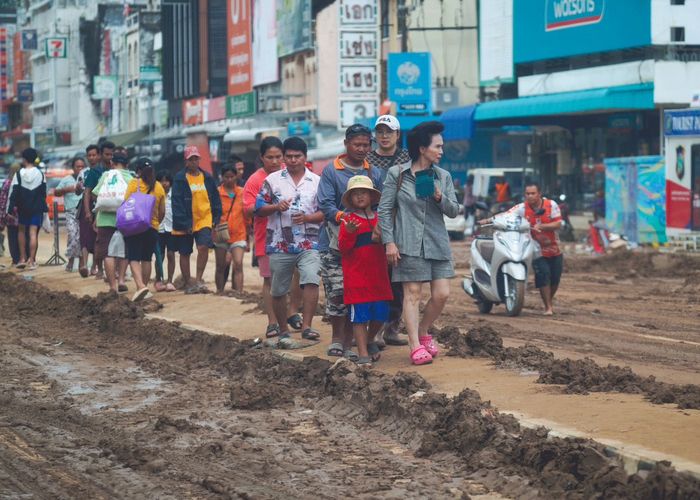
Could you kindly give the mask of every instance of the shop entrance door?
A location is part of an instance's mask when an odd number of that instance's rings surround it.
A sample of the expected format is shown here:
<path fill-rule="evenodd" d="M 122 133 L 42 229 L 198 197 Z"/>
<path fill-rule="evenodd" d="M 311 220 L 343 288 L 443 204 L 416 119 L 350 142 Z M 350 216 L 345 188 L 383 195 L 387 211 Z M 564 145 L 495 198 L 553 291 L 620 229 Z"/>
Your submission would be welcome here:
<path fill-rule="evenodd" d="M 691 194 L 692 226 L 692 231 L 700 231 L 700 144 L 691 145 Z"/>

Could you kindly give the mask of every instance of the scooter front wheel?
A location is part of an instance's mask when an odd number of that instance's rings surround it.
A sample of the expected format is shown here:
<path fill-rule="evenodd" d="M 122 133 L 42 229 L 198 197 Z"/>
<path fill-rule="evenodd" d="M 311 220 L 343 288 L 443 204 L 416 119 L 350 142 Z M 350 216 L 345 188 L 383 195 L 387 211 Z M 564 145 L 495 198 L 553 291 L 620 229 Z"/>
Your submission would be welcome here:
<path fill-rule="evenodd" d="M 524 305 L 525 289 L 525 281 L 521 280 L 517 280 L 509 275 L 505 274 L 505 278 L 508 282 L 508 294 L 505 298 L 505 304 L 507 315 L 512 317 L 520 314 Z"/>

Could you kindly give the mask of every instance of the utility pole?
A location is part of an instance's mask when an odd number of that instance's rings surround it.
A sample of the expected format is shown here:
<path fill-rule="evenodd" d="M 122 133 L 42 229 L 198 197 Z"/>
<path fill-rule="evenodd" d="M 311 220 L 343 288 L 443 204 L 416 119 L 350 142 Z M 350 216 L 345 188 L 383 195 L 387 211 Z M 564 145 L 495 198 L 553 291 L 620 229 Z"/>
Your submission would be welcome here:
<path fill-rule="evenodd" d="M 153 144 L 154 122 L 153 98 L 154 92 L 154 82 L 149 82 L 148 87 L 148 129 L 149 151 L 149 157 L 153 159 Z"/>

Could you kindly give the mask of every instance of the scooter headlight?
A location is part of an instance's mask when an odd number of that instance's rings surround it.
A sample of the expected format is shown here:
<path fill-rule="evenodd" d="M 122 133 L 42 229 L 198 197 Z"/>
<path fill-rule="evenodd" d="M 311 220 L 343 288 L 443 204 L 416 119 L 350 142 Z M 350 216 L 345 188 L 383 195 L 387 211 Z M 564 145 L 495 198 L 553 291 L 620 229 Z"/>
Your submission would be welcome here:
<path fill-rule="evenodd" d="M 508 242 L 506 238 L 504 238 L 501 234 L 497 234 L 496 237 L 497 240 L 504 246 L 509 250 L 510 250 L 509 242 Z"/>

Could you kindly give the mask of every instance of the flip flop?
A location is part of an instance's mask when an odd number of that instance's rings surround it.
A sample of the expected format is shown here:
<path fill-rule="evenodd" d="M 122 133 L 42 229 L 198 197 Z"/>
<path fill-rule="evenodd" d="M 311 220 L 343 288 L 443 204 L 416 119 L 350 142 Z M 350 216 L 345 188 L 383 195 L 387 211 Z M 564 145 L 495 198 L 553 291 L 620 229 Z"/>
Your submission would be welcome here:
<path fill-rule="evenodd" d="M 16 264 L 16 268 L 21 270 L 26 268 L 27 267 L 27 263 L 25 262 L 20 262 Z"/>
<path fill-rule="evenodd" d="M 177 290 L 173 283 L 167 283 L 165 289 L 166 292 L 173 292 Z"/>
<path fill-rule="evenodd" d="M 288 325 L 294 329 L 295 330 L 301 330 L 303 326 L 303 320 L 301 316 L 297 313 L 289 317 L 287 320 Z"/>
<path fill-rule="evenodd" d="M 143 300 L 148 295 L 149 291 L 150 290 L 146 287 L 136 291 L 132 297 L 132 301 L 135 302 L 139 302 Z"/>
<path fill-rule="evenodd" d="M 439 348 L 437 344 L 431 335 L 424 336 L 419 336 L 419 343 L 425 347 L 428 352 L 433 358 L 437 357 L 439 352 Z"/>
<path fill-rule="evenodd" d="M 353 351 L 349 349 L 343 351 L 343 357 L 351 361 L 356 362 L 360 359 L 359 358 L 358 354 Z"/>
<path fill-rule="evenodd" d="M 320 337 L 320 333 L 312 328 L 306 328 L 302 333 L 302 339 L 313 340 L 318 340 Z"/>
<path fill-rule="evenodd" d="M 275 324 L 269 324 L 267 328 L 265 334 L 266 338 L 271 338 L 276 337 L 280 335 L 280 330 L 279 325 Z"/>
<path fill-rule="evenodd" d="M 425 346 L 421 345 L 415 349 L 411 352 L 410 357 L 412 364 L 417 365 L 421 365 L 428 364 L 432 363 L 433 359 L 429 352 L 426 350 Z"/>
<path fill-rule="evenodd" d="M 369 368 L 373 367 L 372 366 L 372 360 L 369 356 L 365 357 L 360 356 L 362 357 L 358 357 L 358 359 L 355 363 L 359 366 L 363 366 Z"/>
<path fill-rule="evenodd" d="M 342 357 L 344 353 L 343 347 L 341 343 L 331 343 L 327 351 L 327 355 L 330 356 L 338 357 Z"/>
<path fill-rule="evenodd" d="M 381 357 L 380 348 L 376 342 L 370 342 L 367 344 L 367 348 L 369 356 L 372 362 L 376 362 L 380 360 Z"/>
<path fill-rule="evenodd" d="M 128 292 L 128 286 L 123 284 L 119 284 L 118 287 L 118 291 L 119 293 L 123 293 Z"/>

